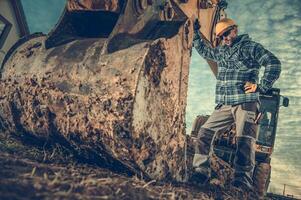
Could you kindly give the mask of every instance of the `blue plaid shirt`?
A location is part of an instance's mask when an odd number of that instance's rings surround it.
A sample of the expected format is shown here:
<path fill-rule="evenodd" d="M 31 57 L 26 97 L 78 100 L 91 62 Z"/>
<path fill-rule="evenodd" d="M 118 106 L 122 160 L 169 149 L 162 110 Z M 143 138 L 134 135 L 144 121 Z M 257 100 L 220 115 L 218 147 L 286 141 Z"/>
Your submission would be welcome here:
<path fill-rule="evenodd" d="M 247 82 L 257 83 L 259 91 L 264 93 L 271 88 L 273 84 L 279 77 L 281 70 L 281 64 L 277 57 L 263 47 L 262 45 L 251 40 L 247 34 L 238 36 L 231 46 L 224 45 L 213 48 L 205 44 L 199 33 L 195 33 L 193 40 L 194 46 L 200 55 L 207 59 L 215 61 L 218 65 L 218 70 L 216 88 L 216 98 L 215 102 L 218 104 L 228 105 L 232 105 L 259 100 L 259 92 L 245 94 L 244 85 Z M 258 74 L 261 66 L 265 67 L 263 76 L 259 82 Z"/>

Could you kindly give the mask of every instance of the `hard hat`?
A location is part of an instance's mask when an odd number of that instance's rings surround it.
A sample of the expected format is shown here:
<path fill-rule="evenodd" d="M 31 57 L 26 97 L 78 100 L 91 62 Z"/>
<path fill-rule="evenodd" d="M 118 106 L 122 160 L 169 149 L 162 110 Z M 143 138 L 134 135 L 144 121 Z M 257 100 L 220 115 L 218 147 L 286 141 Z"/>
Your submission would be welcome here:
<path fill-rule="evenodd" d="M 222 19 L 217 23 L 215 28 L 216 32 L 216 36 L 218 37 L 222 35 L 222 33 L 223 33 L 228 29 L 233 26 L 236 26 L 236 24 L 234 20 L 227 18 L 223 18 L 225 19 Z"/>

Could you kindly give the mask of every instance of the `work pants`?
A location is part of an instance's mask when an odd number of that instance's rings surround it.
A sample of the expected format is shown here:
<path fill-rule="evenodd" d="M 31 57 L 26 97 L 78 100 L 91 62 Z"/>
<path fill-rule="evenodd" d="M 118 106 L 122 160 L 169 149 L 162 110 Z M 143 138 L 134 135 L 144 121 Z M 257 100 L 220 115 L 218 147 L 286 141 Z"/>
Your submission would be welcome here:
<path fill-rule="evenodd" d="M 252 181 L 253 172 L 255 164 L 255 146 L 257 130 L 257 125 L 255 122 L 258 112 L 258 102 L 249 102 L 236 105 L 225 105 L 217 106 L 213 113 L 205 123 L 200 129 L 198 133 L 197 140 L 195 147 L 195 153 L 193 161 L 193 167 L 199 167 L 208 160 L 209 156 L 212 152 L 212 144 L 216 134 L 222 133 L 225 131 L 235 122 L 236 126 L 237 142 L 237 148 L 234 161 L 235 175 L 234 173 L 235 178 L 243 177 L 245 181 L 246 178 L 249 183 L 253 182 Z"/>

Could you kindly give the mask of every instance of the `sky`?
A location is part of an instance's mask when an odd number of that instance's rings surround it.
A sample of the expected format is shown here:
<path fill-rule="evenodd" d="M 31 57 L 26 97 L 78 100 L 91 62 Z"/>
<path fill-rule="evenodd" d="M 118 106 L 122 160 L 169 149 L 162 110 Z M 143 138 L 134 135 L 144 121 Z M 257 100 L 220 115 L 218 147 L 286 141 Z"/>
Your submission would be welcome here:
<path fill-rule="evenodd" d="M 37 32 L 41 32 L 48 33 L 55 25 L 57 23 L 60 16 L 61 15 L 65 5 L 65 0 L 21 0 L 25 13 L 31 33 Z"/>

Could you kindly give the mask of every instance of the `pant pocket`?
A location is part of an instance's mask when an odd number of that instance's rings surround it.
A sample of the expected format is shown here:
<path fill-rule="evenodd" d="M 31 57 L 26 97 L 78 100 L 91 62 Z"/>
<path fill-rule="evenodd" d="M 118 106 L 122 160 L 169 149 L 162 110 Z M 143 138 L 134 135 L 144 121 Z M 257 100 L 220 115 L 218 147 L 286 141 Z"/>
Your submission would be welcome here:
<path fill-rule="evenodd" d="M 259 114 L 259 112 L 258 103 L 256 102 L 246 102 L 248 103 L 244 103 L 241 105 L 241 109 L 246 112 L 246 117 L 245 121 L 250 123 L 253 124 L 254 124 L 258 114 Z"/>

